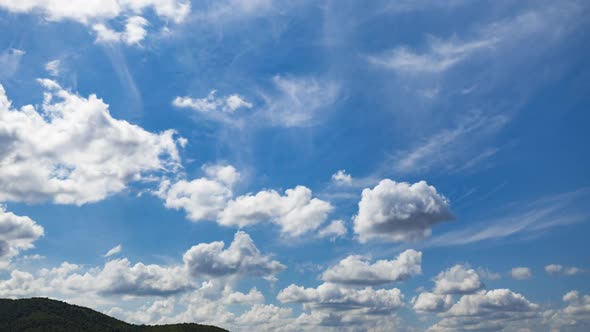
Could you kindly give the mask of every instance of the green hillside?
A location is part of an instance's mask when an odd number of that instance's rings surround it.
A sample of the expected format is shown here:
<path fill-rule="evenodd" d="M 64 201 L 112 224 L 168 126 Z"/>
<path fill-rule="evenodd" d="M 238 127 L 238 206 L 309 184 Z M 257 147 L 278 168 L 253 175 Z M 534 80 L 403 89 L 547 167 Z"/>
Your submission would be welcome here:
<path fill-rule="evenodd" d="M 53 331 L 57 332 L 66 331 L 70 332 L 83 331 L 93 332 L 98 331 L 123 331 L 175 332 L 222 332 L 227 330 L 212 326 L 193 324 L 179 324 L 150 326 L 129 324 L 85 307 L 78 306 L 55 300 L 45 298 L 15 299 L 0 299 L 0 331 Z"/>

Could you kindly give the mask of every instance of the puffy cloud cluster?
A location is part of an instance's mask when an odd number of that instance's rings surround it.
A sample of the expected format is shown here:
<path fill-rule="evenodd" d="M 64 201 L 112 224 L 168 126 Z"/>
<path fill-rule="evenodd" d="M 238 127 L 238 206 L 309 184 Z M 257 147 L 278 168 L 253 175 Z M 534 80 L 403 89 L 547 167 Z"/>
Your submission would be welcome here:
<path fill-rule="evenodd" d="M 312 198 L 312 192 L 309 188 L 302 186 L 298 186 L 294 188 L 286 190 L 284 196 L 273 190 L 263 190 L 254 195 L 246 195 L 240 196 L 233 200 L 229 201 L 224 210 L 220 213 L 218 222 L 223 225 L 228 226 L 236 226 L 243 227 L 254 224 L 267 221 L 276 224 L 280 227 L 283 234 L 294 236 L 298 236 L 310 231 L 318 229 L 325 221 L 329 213 L 333 210 L 333 206 L 328 202 L 316 198 Z"/>
<path fill-rule="evenodd" d="M 183 260 L 190 273 L 195 276 L 205 275 L 214 277 L 242 275 L 251 275 L 274 279 L 275 275 L 286 268 L 279 262 L 261 254 L 248 234 L 238 231 L 235 235 L 234 240 L 227 249 L 223 249 L 224 245 L 222 241 L 196 245 L 189 249 L 183 256 Z"/>
<path fill-rule="evenodd" d="M 140 16 L 132 16 L 127 19 L 124 30 L 121 32 L 113 30 L 101 23 L 93 25 L 93 30 L 97 33 L 96 41 L 99 43 L 115 43 L 122 42 L 128 45 L 132 45 L 137 44 L 145 38 L 147 34 L 146 26 L 150 23 L 144 18 Z"/>
<path fill-rule="evenodd" d="M 494 289 L 496 290 L 481 291 L 474 294 L 463 295 L 449 310 L 441 314 L 443 319 L 430 328 L 429 331 L 458 331 L 501 330 L 507 326 L 512 326 L 516 322 L 527 319 L 537 317 L 539 306 L 530 302 L 522 295 L 511 291 L 507 289 Z"/>
<path fill-rule="evenodd" d="M 583 295 L 578 291 L 570 291 L 563 296 L 563 301 L 568 304 L 563 308 L 558 310 L 549 310 L 543 313 L 543 317 L 545 322 L 549 323 L 553 330 L 560 331 L 587 331 L 590 327 L 590 295 Z"/>
<path fill-rule="evenodd" d="M 544 267 L 545 271 L 549 274 L 553 275 L 557 274 L 561 274 L 569 276 L 571 276 L 585 272 L 585 270 L 577 267 L 565 267 L 561 265 L 557 264 L 549 264 Z"/>
<path fill-rule="evenodd" d="M 63 89 L 52 80 L 39 80 L 47 90 L 41 112 L 30 105 L 23 106 L 20 110 L 13 109 L 3 87 L 0 85 L 0 163 L 0 201 L 22 201 L 29 202 L 50 201 L 61 204 L 81 204 L 98 201 L 126 189 L 129 183 L 144 180 L 147 176 L 159 174 L 163 171 L 176 171 L 181 165 L 173 129 L 156 134 L 122 120 L 117 120 L 110 115 L 107 104 L 93 94 L 86 98 Z"/>
<path fill-rule="evenodd" d="M 195 289 L 195 279 L 208 279 L 217 280 L 221 277 L 229 277 L 256 276 L 271 279 L 286 267 L 281 263 L 261 254 L 249 236 L 243 232 L 237 232 L 233 241 L 227 249 L 223 250 L 224 242 L 216 242 L 200 244 L 189 249 L 183 256 L 183 264 L 167 266 L 140 263 L 132 264 L 126 258 L 110 260 L 102 268 L 98 267 L 83 270 L 82 266 L 64 262 L 60 267 L 39 270 L 37 274 L 14 270 L 9 279 L 0 281 L 0 297 L 46 296 L 80 296 L 84 294 L 97 297 L 128 296 L 167 296 Z M 259 296 L 256 292 L 251 294 L 233 294 L 226 299 L 233 303 L 256 301 Z"/>
<path fill-rule="evenodd" d="M 133 265 L 126 259 L 118 259 L 107 262 L 104 267 L 81 273 L 81 266 L 65 262 L 57 268 L 43 269 L 36 275 L 26 272 L 15 270 L 11 273 L 10 279 L 0 281 L 0 293 L 2 297 L 49 296 L 67 295 L 80 296 L 84 293 L 106 296 L 117 295 L 152 296 L 158 296 L 174 294 L 192 288 L 192 282 L 183 271 L 182 267 L 164 267 L 157 265 L 146 265 L 139 263 Z"/>
<path fill-rule="evenodd" d="M 351 185 L 353 180 L 351 175 L 347 173 L 346 174 L 346 170 L 339 170 L 331 176 L 332 181 L 337 184 L 340 185 Z"/>
<path fill-rule="evenodd" d="M 282 234 L 292 236 L 299 236 L 308 232 L 318 230 L 326 221 L 329 213 L 333 210 L 333 206 L 328 202 L 312 197 L 312 191 L 304 186 L 299 186 L 286 190 L 284 196 L 274 190 L 263 190 L 255 194 L 246 194 L 233 199 L 232 187 L 241 176 L 232 165 L 207 165 L 202 168 L 207 176 L 190 181 L 180 180 L 173 182 L 167 179 L 163 181 L 156 195 L 164 199 L 166 207 L 185 210 L 189 219 L 193 221 L 208 220 L 215 221 L 224 226 L 232 227 L 236 226 L 240 228 L 264 222 L 269 222 L 279 226 Z M 347 232 L 342 222 L 336 222 L 325 227 L 319 236 L 342 236 Z"/>
<path fill-rule="evenodd" d="M 512 268 L 510 274 L 514 279 L 519 280 L 524 280 L 529 279 L 532 277 L 532 273 L 530 268 L 526 267 L 514 267 L 516 268 Z"/>
<path fill-rule="evenodd" d="M 412 299 L 412 304 L 414 309 L 418 312 L 442 312 L 446 311 L 450 308 L 453 303 L 452 295 L 448 294 L 437 294 L 429 292 L 422 292 L 416 297 Z"/>
<path fill-rule="evenodd" d="M 33 243 L 40 237 L 44 235 L 44 229 L 29 217 L 16 215 L 13 213 L 6 210 L 6 207 L 0 205 L 0 269 L 4 269 L 8 267 L 12 258 L 19 254 L 21 251 L 33 248 L 34 247 Z"/>
<path fill-rule="evenodd" d="M 484 286 L 478 273 L 474 270 L 461 265 L 456 265 L 440 273 L 434 279 L 435 283 L 434 292 L 438 294 L 461 294 L 472 293 L 480 289 Z"/>
<path fill-rule="evenodd" d="M 379 260 L 372 264 L 361 256 L 352 255 L 345 258 L 335 265 L 327 269 L 321 276 L 322 280 L 332 283 L 347 285 L 375 285 L 391 283 L 405 280 L 414 275 L 421 273 L 421 263 L 422 253 L 411 249 L 403 252 L 396 258 L 392 260 Z"/>
<path fill-rule="evenodd" d="M 143 26 L 148 25 L 148 21 L 140 15 L 147 11 L 152 11 L 161 19 L 178 23 L 183 21 L 190 12 L 190 1 L 180 0 L 101 0 L 79 1 L 57 0 L 35 0 L 19 2 L 8 0 L 0 0 L 0 8 L 16 13 L 40 13 L 46 20 L 53 21 L 72 20 L 92 27 L 97 33 L 97 42 L 124 42 L 128 44 L 135 44 L 142 40 L 147 33 Z M 124 32 L 116 32 L 106 26 L 106 22 L 120 17 L 129 17 Z"/>
<path fill-rule="evenodd" d="M 319 237 L 323 238 L 328 237 L 332 240 L 334 240 L 338 237 L 345 237 L 348 232 L 348 231 L 343 220 L 335 220 L 323 228 L 319 230 L 318 235 Z"/>
<path fill-rule="evenodd" d="M 165 200 L 165 206 L 169 208 L 185 210 L 189 219 L 194 221 L 205 220 L 216 220 L 220 212 L 222 211 L 233 194 L 231 190 L 232 185 L 238 180 L 240 175 L 233 166 L 210 165 L 203 167 L 204 172 L 208 176 L 189 181 L 185 180 L 180 180 L 172 183 L 168 180 L 163 181 L 157 194 L 160 197 Z"/>
<path fill-rule="evenodd" d="M 453 218 L 447 199 L 437 192 L 436 188 L 423 181 L 412 184 L 385 179 L 372 189 L 367 188 L 363 190 L 358 212 L 354 219 L 354 230 L 358 235 L 361 242 L 366 242 L 372 239 L 377 239 L 396 242 L 416 240 L 431 235 L 431 226 Z"/>
<path fill-rule="evenodd" d="M 342 310 L 358 310 L 365 314 L 374 315 L 389 314 L 403 306 L 403 296 L 398 288 L 388 289 L 374 289 L 370 287 L 359 289 L 344 287 L 330 283 L 324 283 L 316 288 L 306 288 L 299 286 L 293 284 L 284 289 L 278 294 L 277 299 L 283 303 L 302 303 L 307 308 L 312 309 L 341 311 Z"/>

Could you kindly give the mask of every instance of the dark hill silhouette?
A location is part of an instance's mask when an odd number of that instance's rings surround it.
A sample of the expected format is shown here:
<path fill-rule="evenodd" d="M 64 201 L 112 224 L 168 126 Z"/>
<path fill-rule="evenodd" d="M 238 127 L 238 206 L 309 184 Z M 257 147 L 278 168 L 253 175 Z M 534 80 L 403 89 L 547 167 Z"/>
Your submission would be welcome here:
<path fill-rule="evenodd" d="M 125 332 L 221 332 L 228 331 L 217 327 L 190 323 L 152 326 L 144 325 L 133 325 L 85 307 L 73 305 L 60 301 L 45 298 L 15 299 L 0 299 L 0 331 L 55 332 L 66 331 L 71 332 L 85 331 L 92 332 L 96 331 Z"/>

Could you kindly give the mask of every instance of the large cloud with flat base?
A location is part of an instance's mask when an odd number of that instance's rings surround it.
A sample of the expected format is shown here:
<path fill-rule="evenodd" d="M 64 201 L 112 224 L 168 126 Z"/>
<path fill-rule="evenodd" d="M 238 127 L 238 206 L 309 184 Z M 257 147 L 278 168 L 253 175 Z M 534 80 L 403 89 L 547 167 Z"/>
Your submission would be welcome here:
<path fill-rule="evenodd" d="M 13 108 L 0 84 L 0 189 L 0 201 L 38 202 L 47 201 L 62 204 L 82 204 L 99 201 L 111 195 L 125 190 L 130 183 L 151 180 L 153 175 L 180 168 L 180 159 L 173 129 L 158 133 L 151 133 L 136 125 L 112 117 L 107 104 L 94 94 L 86 98 L 66 90 L 52 80 L 39 80 L 47 90 L 40 111 L 31 105 L 24 106 L 19 110 Z"/>
<path fill-rule="evenodd" d="M 421 273 L 421 263 L 422 253 L 411 249 L 401 253 L 397 258 L 390 260 L 378 260 L 372 263 L 361 256 L 353 255 L 347 257 L 343 259 L 335 265 L 328 268 L 321 276 L 322 280 L 333 283 L 348 285 L 376 285 L 402 281 Z"/>
<path fill-rule="evenodd" d="M 385 179 L 372 189 L 367 188 L 363 190 L 359 206 L 358 213 L 354 218 L 354 230 L 362 243 L 374 239 L 395 242 L 410 241 L 428 237 L 431 233 L 431 227 L 439 223 L 453 219 L 448 200 L 437 192 L 436 188 L 423 181 L 412 184 Z"/>

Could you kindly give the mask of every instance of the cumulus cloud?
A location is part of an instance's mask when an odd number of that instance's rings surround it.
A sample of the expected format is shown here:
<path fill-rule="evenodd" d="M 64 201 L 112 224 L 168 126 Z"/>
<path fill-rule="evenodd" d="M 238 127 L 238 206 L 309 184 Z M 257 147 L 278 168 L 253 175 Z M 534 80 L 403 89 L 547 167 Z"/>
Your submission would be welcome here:
<path fill-rule="evenodd" d="M 285 266 L 268 256 L 262 255 L 250 237 L 245 232 L 238 232 L 230 246 L 225 250 L 223 242 L 202 243 L 192 247 L 183 255 L 183 264 L 164 265 L 137 263 L 133 264 L 126 258 L 109 260 L 101 267 L 86 267 L 66 262 L 57 267 L 39 270 L 34 273 L 26 272 L 16 269 L 11 272 L 10 278 L 0 281 L 0 297 L 15 297 L 48 296 L 63 298 L 77 298 L 87 296 L 99 303 L 104 299 L 124 296 L 167 297 L 196 289 L 196 279 L 209 280 L 204 287 L 200 287 L 200 292 L 206 294 L 206 289 L 216 294 L 214 281 L 223 284 L 223 277 L 232 277 L 236 280 L 241 277 L 250 276 L 274 279 L 275 275 L 285 269 Z M 226 304 L 259 303 L 263 298 L 258 290 L 254 289 L 247 293 L 234 292 L 224 289 L 224 300 Z M 25 232 L 14 229 L 13 234 L 25 234 Z"/>
<path fill-rule="evenodd" d="M 284 265 L 268 256 L 263 256 L 255 245 L 249 235 L 239 230 L 235 235 L 233 241 L 227 249 L 223 249 L 225 245 L 222 241 L 196 245 L 189 249 L 183 256 L 183 260 L 190 273 L 195 276 L 201 275 L 219 277 L 226 276 L 247 275 L 260 276 L 270 279 L 274 279 L 277 274 L 286 268 Z"/>
<path fill-rule="evenodd" d="M 99 201 L 110 195 L 123 191 L 130 183 L 144 180 L 147 175 L 153 176 L 167 171 L 173 172 L 181 166 L 173 129 L 156 134 L 151 133 L 138 126 L 114 118 L 110 115 L 107 104 L 93 94 L 86 98 L 61 88 L 56 82 L 49 80 L 39 80 L 47 90 L 41 112 L 30 105 L 23 106 L 20 110 L 13 109 L 1 84 L 0 92 L 0 162 L 0 201 L 14 201 L 29 202 L 50 201 L 61 204 L 82 204 Z"/>
<path fill-rule="evenodd" d="M 346 173 L 346 170 L 338 170 L 337 172 L 333 174 L 331 178 L 333 182 L 339 185 L 351 185 L 352 183 L 352 177 L 350 174 Z"/>
<path fill-rule="evenodd" d="M 231 188 L 234 183 L 239 179 L 240 175 L 232 165 L 204 165 L 203 170 L 207 176 L 189 181 L 185 180 L 179 180 L 173 183 L 169 180 L 162 181 L 159 191 L 155 194 L 163 199 L 166 207 L 174 209 L 182 209 L 187 212 L 187 216 L 191 221 L 208 220 L 216 220 L 219 214 L 224 208 L 233 195 Z"/>
<path fill-rule="evenodd" d="M 501 279 L 501 274 L 494 272 L 491 271 L 487 269 L 481 267 L 477 269 L 478 276 L 479 275 L 482 279 L 495 280 Z"/>
<path fill-rule="evenodd" d="M 190 11 L 190 1 L 180 0 L 96 0 L 84 1 L 52 0 L 34 0 L 22 2 L 17 2 L 9 0 L 0 0 L 0 8 L 16 13 L 40 13 L 47 21 L 55 21 L 72 20 L 91 27 L 97 34 L 97 42 L 117 42 L 121 41 L 127 44 L 136 44 L 144 38 L 147 32 L 144 28 L 148 23 L 142 16 L 136 16 L 148 12 L 153 12 L 155 16 L 164 21 L 181 22 L 186 18 Z M 109 28 L 107 22 L 122 17 L 129 17 L 124 32 L 116 32 Z"/>
<path fill-rule="evenodd" d="M 561 274 L 570 276 L 585 272 L 585 270 L 577 267 L 565 267 L 561 265 L 557 264 L 549 264 L 544 267 L 545 271 L 549 274 L 555 275 L 556 274 Z"/>
<path fill-rule="evenodd" d="M 453 303 L 452 295 L 448 294 L 437 294 L 429 292 L 422 292 L 416 297 L 412 299 L 412 305 L 414 309 L 418 312 L 432 312 L 434 313 L 443 312 L 449 309 Z"/>
<path fill-rule="evenodd" d="M 177 107 L 182 108 L 189 108 L 201 113 L 232 113 L 241 108 L 249 109 L 253 107 L 253 104 L 247 101 L 241 96 L 237 94 L 232 94 L 227 96 L 219 97 L 216 96 L 216 90 L 212 90 L 206 98 L 177 97 L 173 100 L 172 104 Z M 211 114 L 211 116 L 221 116 L 221 114 Z"/>
<path fill-rule="evenodd" d="M 363 190 L 358 212 L 354 219 L 354 230 L 361 242 L 366 242 L 372 239 L 376 239 L 397 242 L 414 240 L 430 236 L 432 226 L 439 223 L 453 218 L 447 199 L 437 192 L 436 188 L 423 181 L 412 184 L 385 179 L 372 189 L 367 188 Z"/>
<path fill-rule="evenodd" d="M 371 285 L 376 285 L 402 281 L 407 279 L 422 272 L 421 265 L 422 253 L 411 249 L 403 252 L 393 260 L 379 260 L 372 264 L 366 259 L 360 256 L 353 255 L 345 258 L 335 265 L 330 267 L 323 273 L 321 277 L 324 281 L 337 284 L 364 286 Z"/>
<path fill-rule="evenodd" d="M 11 212 L 7 211 L 5 206 L 0 205 L 0 269 L 4 269 L 8 267 L 12 258 L 19 254 L 21 251 L 30 249 L 34 247 L 33 243 L 40 237 L 44 235 L 44 229 L 29 217 L 25 216 L 19 216 Z"/>
<path fill-rule="evenodd" d="M 435 285 L 434 292 L 438 294 L 461 294 L 472 293 L 480 289 L 484 286 L 479 275 L 475 270 L 459 264 L 439 273 L 434 279 Z"/>
<path fill-rule="evenodd" d="M 56 296 L 56 294 L 79 296 L 85 293 L 105 296 L 114 295 L 159 296 L 177 293 L 192 287 L 192 283 L 186 273 L 182 273 L 182 267 L 163 267 L 156 265 L 146 265 L 139 263 L 133 265 L 126 259 L 109 260 L 102 268 L 96 268 L 82 273 L 81 266 L 65 262 L 58 267 L 50 269 L 41 269 L 37 275 L 16 270 L 11 273 L 10 279 L 0 281 L 0 295 L 4 297 L 47 296 Z"/>
<path fill-rule="evenodd" d="M 376 290 L 371 287 L 359 289 L 344 287 L 330 283 L 324 283 L 316 288 L 306 288 L 299 286 L 293 284 L 284 289 L 278 294 L 277 299 L 283 303 L 303 303 L 305 308 L 330 311 L 353 310 L 358 310 L 368 315 L 377 315 L 390 314 L 403 306 L 403 296 L 400 290 L 396 288 L 390 289 L 380 289 Z"/>
<path fill-rule="evenodd" d="M 104 24 L 100 23 L 91 26 L 97 35 L 96 42 L 101 43 L 117 43 L 121 42 L 130 45 L 138 44 L 146 37 L 147 33 L 146 26 L 150 24 L 146 19 L 140 16 L 132 16 L 127 19 L 125 26 L 124 31 L 120 32 L 111 29 Z"/>
<path fill-rule="evenodd" d="M 532 277 L 532 273 L 529 267 L 516 267 L 512 268 L 510 274 L 514 279 L 518 280 L 522 280 L 529 279 Z"/>
<path fill-rule="evenodd" d="M 522 295 L 511 291 L 507 289 L 494 289 L 496 290 L 481 291 L 475 294 L 464 295 L 447 311 L 441 314 L 443 319 L 430 328 L 429 331 L 458 331 L 471 330 L 475 331 L 482 330 L 502 330 L 504 327 L 511 326 L 518 321 L 538 316 L 539 305 L 530 302 Z"/>
<path fill-rule="evenodd" d="M 341 237 L 345 237 L 348 232 L 348 231 L 343 220 L 335 220 L 330 223 L 330 224 L 323 228 L 319 230 L 318 235 L 318 236 L 322 238 L 329 237 L 333 242 L 336 238 Z"/>
<path fill-rule="evenodd" d="M 579 291 L 575 290 L 565 294 L 562 299 L 568 305 L 558 310 L 547 310 L 543 315 L 544 321 L 550 325 L 553 331 L 586 331 L 590 326 L 590 295 L 582 295 Z"/>
<path fill-rule="evenodd" d="M 107 251 L 107 253 L 103 256 L 105 257 L 109 257 L 117 254 L 121 252 L 122 251 L 122 247 L 120 244 L 116 246 Z"/>
<path fill-rule="evenodd" d="M 286 190 L 284 196 L 273 190 L 263 190 L 254 195 L 251 194 L 240 196 L 233 200 L 229 201 L 224 210 L 220 213 L 218 222 L 223 225 L 243 227 L 267 221 L 279 225 L 283 234 L 291 236 L 299 236 L 307 232 L 318 229 L 326 220 L 329 213 L 333 210 L 333 206 L 328 202 L 316 198 L 312 198 L 312 192 L 309 188 L 302 186 L 298 186 L 294 188 Z"/>

